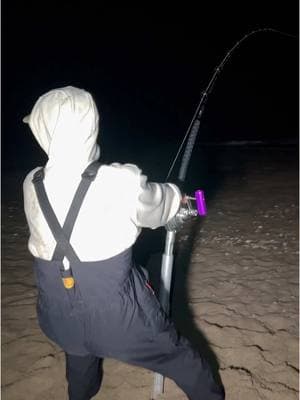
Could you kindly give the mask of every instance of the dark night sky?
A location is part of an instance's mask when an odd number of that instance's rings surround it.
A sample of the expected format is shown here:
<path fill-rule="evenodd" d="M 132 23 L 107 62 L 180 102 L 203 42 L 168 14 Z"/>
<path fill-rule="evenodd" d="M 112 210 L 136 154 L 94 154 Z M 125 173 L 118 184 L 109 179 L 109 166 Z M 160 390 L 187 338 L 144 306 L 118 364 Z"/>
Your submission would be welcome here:
<path fill-rule="evenodd" d="M 75 3 L 71 1 L 30 3 L 5 0 L 2 4 L 2 163 L 3 168 L 30 168 L 41 164 L 42 155 L 22 120 L 40 95 L 53 88 L 68 85 L 78 86 L 91 91 L 95 98 L 101 115 L 101 143 L 107 160 L 139 162 L 145 154 L 155 157 L 156 148 L 169 143 L 171 159 L 187 127 L 204 90 L 215 68 L 235 42 L 252 29 L 269 26 L 298 36 L 298 6 L 296 1 L 282 3 L 280 7 L 266 1 L 234 2 L 209 2 L 209 8 L 201 1 L 197 6 L 173 6 L 167 9 L 159 7 L 107 7 L 105 2 L 85 2 Z M 221 73 L 207 104 L 202 120 L 199 143 L 234 140 L 298 141 L 298 40 L 269 33 L 260 33 L 242 44 Z"/>

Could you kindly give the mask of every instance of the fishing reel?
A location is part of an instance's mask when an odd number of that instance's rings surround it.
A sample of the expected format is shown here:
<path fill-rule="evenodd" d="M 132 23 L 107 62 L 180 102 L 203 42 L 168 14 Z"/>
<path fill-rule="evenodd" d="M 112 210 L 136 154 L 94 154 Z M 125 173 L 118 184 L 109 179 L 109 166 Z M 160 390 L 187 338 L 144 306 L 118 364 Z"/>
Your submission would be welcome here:
<path fill-rule="evenodd" d="M 166 230 L 170 232 L 175 232 L 179 230 L 184 224 L 188 220 L 194 217 L 199 216 L 205 216 L 207 213 L 206 204 L 203 190 L 197 190 L 195 193 L 195 197 L 187 196 L 184 197 L 185 201 L 181 206 L 179 210 L 175 216 L 165 225 Z"/>

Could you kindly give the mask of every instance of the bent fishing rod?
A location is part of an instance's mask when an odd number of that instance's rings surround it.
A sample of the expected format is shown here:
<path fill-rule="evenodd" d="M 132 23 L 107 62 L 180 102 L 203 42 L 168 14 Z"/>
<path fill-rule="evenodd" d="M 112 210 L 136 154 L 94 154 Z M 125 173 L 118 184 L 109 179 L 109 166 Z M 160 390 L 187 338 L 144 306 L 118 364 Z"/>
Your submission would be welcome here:
<path fill-rule="evenodd" d="M 218 66 L 214 70 L 214 72 L 207 86 L 203 92 L 199 103 L 177 152 L 166 177 L 166 181 L 168 180 L 186 141 L 187 141 L 182 159 L 178 176 L 179 185 L 184 183 L 188 167 L 196 140 L 200 127 L 200 121 L 204 111 L 205 106 L 207 102 L 208 96 L 212 91 L 217 79 L 224 67 L 238 47 L 248 38 L 258 33 L 266 32 L 275 33 L 292 38 L 297 38 L 296 36 L 271 28 L 261 28 L 252 31 L 246 34 L 238 41 L 234 45 L 226 54 Z"/>
<path fill-rule="evenodd" d="M 166 226 L 167 231 L 166 235 L 164 252 L 162 256 L 161 271 L 161 278 L 159 295 L 159 299 L 163 309 L 168 316 L 170 308 L 170 295 L 174 257 L 173 252 L 175 243 L 176 233 L 189 218 L 197 216 L 204 216 L 207 214 L 204 193 L 202 190 L 196 190 L 195 197 L 185 196 L 186 202 L 181 207 L 179 211 L 176 215 Z M 296 36 L 271 28 L 261 28 L 252 31 L 246 34 L 238 41 L 234 45 L 226 54 L 221 63 L 217 65 L 211 78 L 207 86 L 203 92 L 199 103 L 173 161 L 166 177 L 166 181 L 168 180 L 185 143 L 186 143 L 180 166 L 178 177 L 178 182 L 180 189 L 183 186 L 186 176 L 192 153 L 200 127 L 200 122 L 209 94 L 211 93 L 217 79 L 224 67 L 236 49 L 247 39 L 255 34 L 265 32 L 276 33 L 287 37 L 296 38 Z M 164 378 L 161 374 L 155 373 L 151 400 L 157 399 L 164 391 Z"/>

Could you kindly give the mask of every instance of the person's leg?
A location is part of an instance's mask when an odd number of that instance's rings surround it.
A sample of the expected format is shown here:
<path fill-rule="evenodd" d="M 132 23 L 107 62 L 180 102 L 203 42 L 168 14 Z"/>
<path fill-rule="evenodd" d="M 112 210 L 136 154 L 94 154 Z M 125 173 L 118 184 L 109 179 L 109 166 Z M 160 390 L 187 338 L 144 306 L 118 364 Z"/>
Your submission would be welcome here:
<path fill-rule="evenodd" d="M 85 356 L 81 356 L 71 355 L 66 353 L 66 376 L 68 383 L 68 392 L 70 400 L 89 400 L 99 391 L 101 384 L 103 372 L 102 369 L 102 359 L 91 355 Z"/>
<path fill-rule="evenodd" d="M 128 363 L 146 368 L 159 373 L 173 380 L 186 394 L 190 400 L 222 400 L 225 398 L 224 389 L 215 383 L 210 366 L 204 358 L 195 350 L 192 347 L 188 340 L 180 336 L 175 329 L 172 323 L 166 322 L 164 328 L 156 333 L 152 340 L 141 341 L 134 349 L 127 349 L 128 353 L 116 357 Z"/>
<path fill-rule="evenodd" d="M 106 344 L 109 351 L 108 356 L 125 362 L 152 370 L 172 379 L 186 394 L 190 400 L 223 400 L 225 397 L 223 388 L 217 385 L 214 380 L 210 366 L 202 356 L 193 349 L 189 341 L 178 334 L 173 324 L 162 310 L 160 305 L 146 279 L 139 271 L 135 269 L 132 278 L 126 287 L 122 296 L 122 307 L 119 314 L 116 308 L 114 313 L 110 314 L 109 332 L 106 336 L 108 340 Z"/>

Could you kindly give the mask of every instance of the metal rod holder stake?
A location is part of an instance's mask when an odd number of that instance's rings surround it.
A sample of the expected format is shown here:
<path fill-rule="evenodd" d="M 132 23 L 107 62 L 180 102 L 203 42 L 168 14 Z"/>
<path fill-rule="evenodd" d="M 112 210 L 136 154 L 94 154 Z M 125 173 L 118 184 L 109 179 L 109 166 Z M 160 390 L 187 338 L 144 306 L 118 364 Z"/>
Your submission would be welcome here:
<path fill-rule="evenodd" d="M 173 252 L 176 234 L 176 231 L 167 231 L 165 243 L 165 247 L 164 252 L 162 257 L 161 272 L 161 278 L 159 295 L 159 299 L 162 306 L 167 315 L 169 314 L 170 304 L 170 294 L 172 275 L 173 265 L 173 261 L 174 257 Z M 164 378 L 161 374 L 155 373 L 154 378 L 152 400 L 156 400 L 159 395 L 163 393 L 164 389 Z"/>

